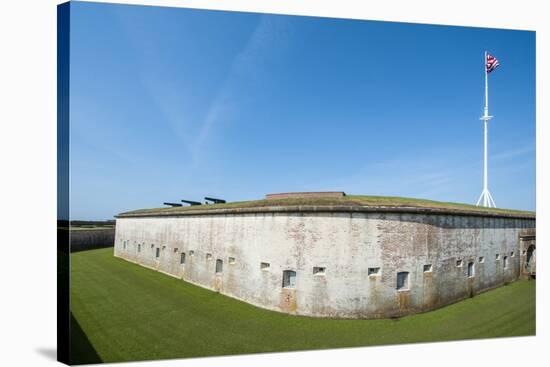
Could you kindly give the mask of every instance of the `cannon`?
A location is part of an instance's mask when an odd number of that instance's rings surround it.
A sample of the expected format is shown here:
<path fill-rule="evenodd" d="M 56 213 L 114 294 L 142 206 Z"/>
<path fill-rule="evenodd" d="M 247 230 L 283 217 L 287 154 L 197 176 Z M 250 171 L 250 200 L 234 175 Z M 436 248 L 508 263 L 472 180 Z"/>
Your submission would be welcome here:
<path fill-rule="evenodd" d="M 201 202 L 194 201 L 188 200 L 183 200 L 183 199 L 180 201 L 191 205 L 192 206 L 197 205 L 201 205 Z"/>
<path fill-rule="evenodd" d="M 183 206 L 181 205 L 183 204 L 176 203 L 164 202 L 163 204 L 168 206 L 177 207 Z"/>
<path fill-rule="evenodd" d="M 227 203 L 226 202 L 226 200 L 220 199 L 209 197 L 207 197 L 203 198 L 208 201 L 210 201 L 214 203 L 215 204 Z"/>

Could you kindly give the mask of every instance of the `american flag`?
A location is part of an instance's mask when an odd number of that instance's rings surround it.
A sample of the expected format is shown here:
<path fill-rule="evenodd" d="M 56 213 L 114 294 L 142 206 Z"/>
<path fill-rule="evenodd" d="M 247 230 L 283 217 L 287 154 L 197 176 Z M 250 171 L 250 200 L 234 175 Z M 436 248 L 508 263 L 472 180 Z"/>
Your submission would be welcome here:
<path fill-rule="evenodd" d="M 493 56 L 489 54 L 487 54 L 486 67 L 486 72 L 489 73 L 495 70 L 499 65 L 499 61 Z"/>

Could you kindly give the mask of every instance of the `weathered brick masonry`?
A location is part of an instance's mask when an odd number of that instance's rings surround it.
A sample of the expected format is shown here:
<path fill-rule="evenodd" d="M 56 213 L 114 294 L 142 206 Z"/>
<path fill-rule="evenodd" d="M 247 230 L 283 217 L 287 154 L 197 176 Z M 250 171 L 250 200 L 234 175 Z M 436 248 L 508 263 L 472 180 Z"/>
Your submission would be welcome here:
<path fill-rule="evenodd" d="M 518 279 L 526 262 L 527 250 L 523 244 L 534 244 L 535 215 L 486 214 L 418 208 L 355 208 L 335 206 L 267 206 L 269 207 L 195 211 L 162 214 L 156 213 L 123 214 L 117 217 L 114 255 L 198 285 L 267 309 L 308 316 L 354 318 L 376 318 L 400 316 L 434 309 Z"/>

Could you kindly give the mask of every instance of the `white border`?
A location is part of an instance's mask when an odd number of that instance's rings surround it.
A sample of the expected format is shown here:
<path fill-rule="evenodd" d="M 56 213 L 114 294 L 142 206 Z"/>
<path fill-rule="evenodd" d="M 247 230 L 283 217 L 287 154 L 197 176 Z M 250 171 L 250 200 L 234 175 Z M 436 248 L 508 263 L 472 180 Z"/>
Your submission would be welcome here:
<path fill-rule="evenodd" d="M 56 53 L 56 0 L 13 0 L 2 2 L 0 12 L 1 77 L 0 134 L 2 227 L 3 231 L 2 243 L 0 321 L 1 364 L 8 366 L 34 366 L 55 364 L 55 279 L 56 273 L 55 238 L 56 204 L 55 199 Z M 133 363 L 126 365 L 177 366 L 211 366 L 221 364 L 225 366 L 301 366 L 314 364 L 323 366 L 346 365 L 379 365 L 425 366 L 429 364 L 443 364 L 447 366 L 480 365 L 518 366 L 542 364 L 545 346 L 550 345 L 548 318 L 544 311 L 548 304 L 548 281 L 545 270 L 545 243 L 547 243 L 548 203 L 542 188 L 548 186 L 543 162 L 549 161 L 542 141 L 548 139 L 544 101 L 549 99 L 544 87 L 550 84 L 543 65 L 548 65 L 549 29 L 544 2 L 531 0 L 488 2 L 467 0 L 450 2 L 419 0 L 386 1 L 374 4 L 363 1 L 285 0 L 239 1 L 191 0 L 121 1 L 115 2 L 155 5 L 160 5 L 365 19 L 537 30 L 537 205 L 539 256 L 537 307 L 537 337 L 498 339 L 302 352 Z"/>

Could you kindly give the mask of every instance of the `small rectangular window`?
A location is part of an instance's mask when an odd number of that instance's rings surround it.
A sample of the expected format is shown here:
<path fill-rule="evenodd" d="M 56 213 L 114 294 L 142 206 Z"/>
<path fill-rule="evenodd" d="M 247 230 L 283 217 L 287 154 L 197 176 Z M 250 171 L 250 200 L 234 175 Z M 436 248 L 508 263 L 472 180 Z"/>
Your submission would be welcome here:
<path fill-rule="evenodd" d="M 511 257 L 514 257 L 515 255 L 514 251 L 513 250 L 510 254 Z"/>
<path fill-rule="evenodd" d="M 185 262 L 186 258 L 185 260 L 186 255 L 183 251 L 180 256 L 180 264 L 185 264 Z"/>
<path fill-rule="evenodd" d="M 260 267 L 261 270 L 268 270 L 270 268 L 270 264 L 266 262 L 261 262 Z"/>
<path fill-rule="evenodd" d="M 157 247 L 156 250 L 155 256 L 157 259 L 160 255 L 160 248 Z"/>
<path fill-rule="evenodd" d="M 468 265 L 467 273 L 468 277 L 474 277 L 475 273 L 474 263 L 473 262 L 469 262 Z"/>
<path fill-rule="evenodd" d="M 500 260 L 500 254 L 496 254 L 495 258 L 497 261 Z"/>
<path fill-rule="evenodd" d="M 376 276 L 380 274 L 380 267 L 370 267 L 372 268 L 368 268 L 368 276 Z"/>
<path fill-rule="evenodd" d="M 213 259 L 212 258 L 212 254 L 211 253 L 207 253 L 206 255 L 206 259 L 209 260 Z"/>
<path fill-rule="evenodd" d="M 325 275 L 326 268 L 324 267 L 313 267 L 313 274 L 316 275 Z"/>
<path fill-rule="evenodd" d="M 123 249 L 126 249 L 126 241 L 124 241 L 123 244 Z"/>
<path fill-rule="evenodd" d="M 504 269 L 507 269 L 508 267 L 508 258 L 509 257 L 505 256 L 504 255 L 503 262 Z"/>
<path fill-rule="evenodd" d="M 423 266 L 423 272 L 426 273 L 431 273 L 432 271 L 432 264 L 427 264 Z"/>
<path fill-rule="evenodd" d="M 479 260 L 479 263 L 484 263 L 484 257 L 482 256 L 480 256 L 478 260 Z"/>
<path fill-rule="evenodd" d="M 194 256 L 194 250 L 190 250 L 189 253 L 190 256 Z"/>
<path fill-rule="evenodd" d="M 166 246 L 167 245 L 163 245 L 162 248 L 162 250 L 165 250 Z"/>
<path fill-rule="evenodd" d="M 236 260 L 235 261 L 235 257 L 229 257 L 228 259 L 228 263 L 231 264 L 235 264 Z"/>
<path fill-rule="evenodd" d="M 296 284 L 296 272 L 292 270 L 286 270 L 284 271 L 283 272 L 283 285 L 282 283 L 283 288 L 295 288 Z"/>
<path fill-rule="evenodd" d="M 527 252 L 526 250 L 523 250 L 522 253 L 523 256 L 525 256 Z"/>
<path fill-rule="evenodd" d="M 459 259 L 461 260 L 457 260 L 456 262 L 456 266 L 458 267 L 462 267 L 463 265 L 463 260 Z"/>
<path fill-rule="evenodd" d="M 151 249 L 153 249 L 155 245 L 153 244 L 151 244 Z"/>
<path fill-rule="evenodd" d="M 408 290 L 409 288 L 408 281 L 409 273 L 407 272 L 398 272 L 397 275 L 397 290 Z"/>
<path fill-rule="evenodd" d="M 138 244 L 138 252 L 142 251 L 141 250 L 141 244 Z"/>
<path fill-rule="evenodd" d="M 216 268 L 215 270 L 216 274 L 219 274 L 223 272 L 223 261 L 221 259 L 217 259 L 216 262 Z"/>
<path fill-rule="evenodd" d="M 178 248 L 174 248 L 174 252 L 178 252 Z"/>

